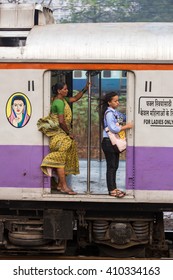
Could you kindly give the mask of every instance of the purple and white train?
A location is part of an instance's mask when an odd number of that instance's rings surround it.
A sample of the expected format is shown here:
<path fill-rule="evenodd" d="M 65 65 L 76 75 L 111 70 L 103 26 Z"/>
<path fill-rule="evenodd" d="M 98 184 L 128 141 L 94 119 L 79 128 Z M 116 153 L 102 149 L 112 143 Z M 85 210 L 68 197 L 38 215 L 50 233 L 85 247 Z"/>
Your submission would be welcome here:
<path fill-rule="evenodd" d="M 73 254 L 77 254 L 79 248 L 97 248 L 100 255 L 116 256 L 119 254 L 127 256 L 133 255 L 152 256 L 157 252 L 161 254 L 168 254 L 164 233 L 163 211 L 173 211 L 173 47 L 173 23 L 118 23 L 54 24 L 52 19 L 50 10 L 46 8 L 39 10 L 37 5 L 25 4 L 0 4 L 0 91 L 1 95 L 0 112 L 0 251 L 19 252 L 48 252 L 66 254 L 73 248 Z M 48 151 L 48 139 L 37 130 L 37 120 L 49 113 L 52 85 L 60 78 L 66 80 L 69 87 L 73 88 L 73 71 L 88 71 L 90 80 L 92 71 L 127 71 L 127 91 L 126 112 L 128 121 L 134 121 L 134 127 L 127 135 L 128 146 L 126 151 L 125 180 L 126 195 L 123 199 L 113 198 L 102 190 L 95 192 L 93 187 L 92 172 L 93 165 L 92 156 L 92 148 L 90 139 L 93 132 L 91 128 L 92 88 L 88 92 L 88 106 L 87 110 L 88 130 L 86 135 L 87 147 L 87 156 L 84 170 L 85 178 L 79 177 L 82 182 L 82 189 L 78 195 L 72 196 L 61 194 L 53 190 L 51 179 L 43 175 L 40 168 L 40 164 L 44 156 Z M 96 174 L 102 168 L 95 185 L 105 187 L 105 175 L 104 158 L 98 164 Z M 22 111 L 22 118 L 16 122 L 15 110 Z M 23 100 L 24 108 L 18 104 L 14 107 L 16 98 Z M 78 178 L 74 187 L 78 188 Z"/>

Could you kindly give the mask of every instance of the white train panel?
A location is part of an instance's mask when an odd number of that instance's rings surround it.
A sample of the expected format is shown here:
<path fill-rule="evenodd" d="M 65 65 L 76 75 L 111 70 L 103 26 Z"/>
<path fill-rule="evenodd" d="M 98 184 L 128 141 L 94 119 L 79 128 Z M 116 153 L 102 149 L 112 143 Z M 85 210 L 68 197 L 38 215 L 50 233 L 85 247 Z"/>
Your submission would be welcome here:
<path fill-rule="evenodd" d="M 44 101 L 43 96 L 43 71 L 37 70 L 0 70 L 0 92 L 2 93 L 1 98 L 1 102 L 0 119 L 2 120 L 3 126 L 0 127 L 4 136 L 0 140 L 1 145 L 42 145 L 42 135 L 38 132 L 36 124 L 38 119 L 43 115 L 43 105 Z M 26 102 L 25 108 L 23 108 L 23 112 L 25 109 L 25 119 L 22 124 L 15 122 L 15 112 L 13 109 L 14 105 L 13 102 L 17 97 L 22 98 L 24 102 Z M 50 95 L 50 88 L 49 90 L 49 97 Z M 17 106 L 15 110 L 18 110 Z"/>

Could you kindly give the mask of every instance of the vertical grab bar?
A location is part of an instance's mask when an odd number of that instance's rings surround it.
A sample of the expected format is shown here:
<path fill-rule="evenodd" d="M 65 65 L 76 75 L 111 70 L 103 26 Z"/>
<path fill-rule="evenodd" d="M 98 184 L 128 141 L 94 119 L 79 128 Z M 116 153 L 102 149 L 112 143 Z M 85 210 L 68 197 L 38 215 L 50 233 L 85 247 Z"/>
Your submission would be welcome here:
<path fill-rule="evenodd" d="M 91 74 L 89 70 L 88 73 L 88 80 L 89 84 L 88 93 L 88 128 L 87 133 L 88 131 L 87 140 L 87 192 L 89 195 L 90 191 L 90 185 L 91 169 L 90 171 L 91 167 Z"/>
<path fill-rule="evenodd" d="M 98 75 L 99 79 L 99 160 L 101 163 L 102 159 L 102 153 L 101 144 L 102 134 L 102 130 L 101 115 L 101 106 L 100 106 L 102 94 L 102 86 L 101 77 L 101 73 L 100 71 Z"/>

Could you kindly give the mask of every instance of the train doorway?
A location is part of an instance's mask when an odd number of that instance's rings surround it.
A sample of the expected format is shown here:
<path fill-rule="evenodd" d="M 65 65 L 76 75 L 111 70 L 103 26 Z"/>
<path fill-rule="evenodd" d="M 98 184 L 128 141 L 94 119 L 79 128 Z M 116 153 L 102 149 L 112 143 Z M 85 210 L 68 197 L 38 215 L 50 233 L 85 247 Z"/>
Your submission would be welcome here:
<path fill-rule="evenodd" d="M 73 131 L 78 149 L 80 175 L 71 175 L 67 176 L 68 184 L 72 186 L 72 188 L 80 194 L 96 194 L 100 195 L 104 194 L 108 194 L 106 183 L 106 162 L 101 148 L 102 132 L 100 101 L 103 96 L 108 92 L 113 91 L 117 91 L 119 95 L 120 106 L 119 106 L 118 110 L 127 115 L 127 72 L 114 70 L 90 71 L 79 70 L 67 71 L 58 70 L 47 72 L 47 77 L 49 74 L 50 86 L 50 104 L 53 97 L 53 93 L 52 89 L 54 84 L 61 81 L 66 82 L 69 90 L 69 96 L 74 95 L 83 88 L 88 80 L 91 84 L 87 93 L 77 102 L 72 104 L 73 120 Z M 117 178 L 117 184 L 120 189 L 125 190 L 126 186 L 126 150 L 120 154 L 120 160 Z M 51 194 L 57 193 L 56 186 L 57 178 L 55 173 L 51 181 Z"/>
<path fill-rule="evenodd" d="M 80 174 L 72 177 L 72 182 L 73 186 L 79 186 L 83 187 L 85 183 L 87 188 L 86 188 L 85 192 L 91 194 L 108 194 L 106 183 L 106 161 L 101 147 L 101 143 L 103 131 L 101 119 L 100 101 L 105 94 L 112 91 L 118 92 L 120 103 L 119 110 L 126 115 L 126 102 L 127 82 L 126 71 L 112 71 L 108 70 L 96 71 L 84 71 L 78 70 L 73 72 L 73 85 L 74 93 L 79 90 L 85 85 L 87 76 L 91 82 L 91 91 L 79 101 L 78 104 L 74 104 L 73 109 L 74 117 L 73 122 L 75 134 L 77 135 L 78 145 L 78 150 L 80 162 Z M 126 178 L 126 151 L 120 154 L 120 162 L 117 177 L 117 185 L 123 190 L 125 190 Z M 90 147 L 88 152 L 89 145 Z"/>

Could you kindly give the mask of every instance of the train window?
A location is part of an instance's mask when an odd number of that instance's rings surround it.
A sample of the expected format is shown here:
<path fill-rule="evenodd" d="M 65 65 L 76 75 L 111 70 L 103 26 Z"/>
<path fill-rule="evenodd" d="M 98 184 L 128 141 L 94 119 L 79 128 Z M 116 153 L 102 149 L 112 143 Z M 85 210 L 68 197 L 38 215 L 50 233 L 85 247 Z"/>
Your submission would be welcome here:
<path fill-rule="evenodd" d="M 74 77 L 77 78 L 81 78 L 82 76 L 82 71 L 80 70 L 75 70 L 74 73 Z"/>
<path fill-rule="evenodd" d="M 22 37 L 21 38 L 7 37 L 1 37 L 0 40 L 0 46 L 5 47 L 12 47 L 21 46 L 25 46 L 26 40 L 26 38 Z"/>
<path fill-rule="evenodd" d="M 103 73 L 103 77 L 106 78 L 110 78 L 111 76 L 111 71 L 109 70 L 104 70 Z"/>

